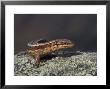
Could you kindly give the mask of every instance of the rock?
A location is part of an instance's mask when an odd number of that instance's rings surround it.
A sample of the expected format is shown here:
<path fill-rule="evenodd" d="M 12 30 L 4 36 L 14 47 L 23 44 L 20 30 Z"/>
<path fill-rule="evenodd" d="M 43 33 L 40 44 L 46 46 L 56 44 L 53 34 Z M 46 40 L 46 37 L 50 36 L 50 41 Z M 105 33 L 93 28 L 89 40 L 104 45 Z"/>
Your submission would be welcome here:
<path fill-rule="evenodd" d="M 55 56 L 57 57 L 54 56 L 50 59 L 48 59 L 42 58 L 41 62 L 39 66 L 37 65 L 36 64 L 34 59 L 29 55 L 24 52 L 21 52 L 15 55 L 14 58 L 14 75 L 17 76 L 97 76 L 97 53 L 95 52 L 85 52 L 77 51 L 76 53 L 74 52 L 62 52 L 62 54 L 60 50 L 60 53 L 56 53 L 60 55 Z"/>

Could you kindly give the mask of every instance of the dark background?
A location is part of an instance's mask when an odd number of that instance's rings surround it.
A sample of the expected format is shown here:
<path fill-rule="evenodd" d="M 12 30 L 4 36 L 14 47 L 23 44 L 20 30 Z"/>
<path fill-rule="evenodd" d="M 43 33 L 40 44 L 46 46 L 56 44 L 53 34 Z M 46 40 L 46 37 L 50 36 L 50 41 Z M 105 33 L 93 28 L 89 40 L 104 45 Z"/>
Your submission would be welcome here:
<path fill-rule="evenodd" d="M 14 17 L 14 49 L 15 54 L 21 51 L 22 51 L 26 50 L 27 46 L 27 43 L 34 40 L 38 40 L 42 38 L 43 39 L 51 40 L 63 38 L 69 39 L 74 42 L 75 42 L 75 47 L 71 50 L 88 51 L 97 51 L 97 15 L 95 14 L 15 14 Z"/>

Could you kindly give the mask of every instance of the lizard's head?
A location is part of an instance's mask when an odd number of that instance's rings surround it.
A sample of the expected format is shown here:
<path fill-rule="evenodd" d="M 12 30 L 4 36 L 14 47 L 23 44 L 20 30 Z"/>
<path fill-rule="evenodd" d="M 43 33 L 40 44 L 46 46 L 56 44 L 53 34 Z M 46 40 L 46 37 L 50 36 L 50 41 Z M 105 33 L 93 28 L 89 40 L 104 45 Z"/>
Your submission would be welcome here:
<path fill-rule="evenodd" d="M 73 47 L 74 45 L 70 40 L 66 39 L 58 39 L 56 40 L 56 44 L 58 48 L 58 49 L 69 48 Z"/>

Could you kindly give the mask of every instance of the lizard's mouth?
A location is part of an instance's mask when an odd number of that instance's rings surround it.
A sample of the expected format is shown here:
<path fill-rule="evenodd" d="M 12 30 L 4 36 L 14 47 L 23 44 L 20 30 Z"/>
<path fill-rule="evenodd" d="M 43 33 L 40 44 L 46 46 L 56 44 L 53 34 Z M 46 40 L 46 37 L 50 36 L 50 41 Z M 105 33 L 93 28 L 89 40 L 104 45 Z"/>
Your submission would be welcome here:
<path fill-rule="evenodd" d="M 72 43 L 67 43 L 63 44 L 59 44 L 58 48 L 62 49 L 65 48 L 71 48 L 75 45 Z"/>
<path fill-rule="evenodd" d="M 58 48 L 62 49 L 63 48 L 70 48 L 74 46 L 74 43 L 73 45 L 72 41 L 65 39 L 59 39 L 61 40 L 57 43 L 58 47 Z"/>
<path fill-rule="evenodd" d="M 70 43 L 72 44 L 65 44 L 61 46 L 65 48 L 70 48 L 74 46 L 74 44 Z"/>

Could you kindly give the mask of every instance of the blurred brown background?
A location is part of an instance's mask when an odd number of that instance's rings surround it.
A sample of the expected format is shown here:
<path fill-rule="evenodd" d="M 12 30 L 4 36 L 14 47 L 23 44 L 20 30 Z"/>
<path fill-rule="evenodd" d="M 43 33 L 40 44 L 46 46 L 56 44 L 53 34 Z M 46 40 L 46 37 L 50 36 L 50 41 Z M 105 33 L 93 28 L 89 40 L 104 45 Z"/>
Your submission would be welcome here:
<path fill-rule="evenodd" d="M 89 51 L 97 51 L 97 15 L 95 14 L 15 14 L 14 17 L 14 44 L 15 54 L 26 49 L 27 45 L 27 43 L 34 40 L 43 39 L 52 40 L 62 38 L 64 38 L 72 40 L 77 45 L 71 50 Z"/>

